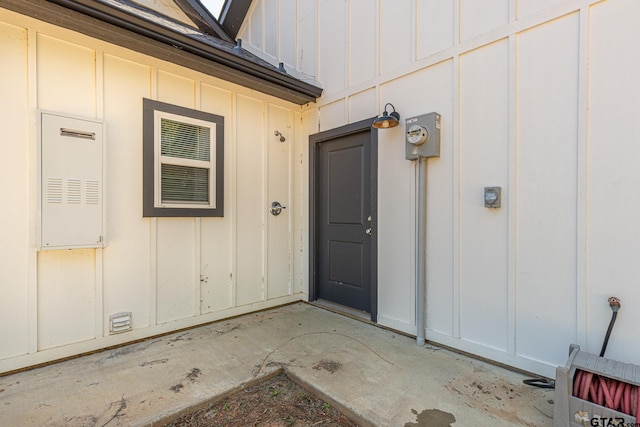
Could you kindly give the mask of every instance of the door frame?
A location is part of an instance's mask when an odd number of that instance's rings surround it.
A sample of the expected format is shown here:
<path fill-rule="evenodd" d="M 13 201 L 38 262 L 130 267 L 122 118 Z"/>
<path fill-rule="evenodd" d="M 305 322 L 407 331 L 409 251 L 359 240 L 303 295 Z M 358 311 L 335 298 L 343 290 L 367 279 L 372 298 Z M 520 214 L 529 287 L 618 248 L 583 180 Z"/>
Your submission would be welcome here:
<path fill-rule="evenodd" d="M 377 278 L 378 268 L 377 264 L 378 242 L 377 236 L 378 170 L 378 129 L 371 127 L 375 117 L 350 124 L 317 133 L 309 136 L 309 300 L 314 301 L 318 299 L 319 289 L 317 270 L 317 258 L 316 254 L 317 236 L 316 211 L 318 206 L 317 163 L 319 159 L 317 155 L 319 144 L 350 135 L 368 131 L 370 135 L 371 169 L 370 185 L 371 197 L 371 227 L 374 231 L 371 242 L 370 275 L 371 279 L 370 288 L 370 309 L 371 321 L 377 322 L 378 293 Z"/>

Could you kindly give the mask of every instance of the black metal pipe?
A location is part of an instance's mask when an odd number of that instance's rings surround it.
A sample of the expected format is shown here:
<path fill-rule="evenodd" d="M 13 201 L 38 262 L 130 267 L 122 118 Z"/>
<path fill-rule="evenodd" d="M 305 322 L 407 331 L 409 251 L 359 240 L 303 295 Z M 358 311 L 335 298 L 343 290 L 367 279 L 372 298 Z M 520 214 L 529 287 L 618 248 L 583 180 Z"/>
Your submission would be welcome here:
<path fill-rule="evenodd" d="M 617 317 L 617 313 L 620 307 L 620 300 L 615 297 L 610 297 L 608 300 L 610 307 L 612 311 L 612 316 L 605 336 L 601 350 L 599 356 L 603 357 L 605 353 L 611 333 Z"/>

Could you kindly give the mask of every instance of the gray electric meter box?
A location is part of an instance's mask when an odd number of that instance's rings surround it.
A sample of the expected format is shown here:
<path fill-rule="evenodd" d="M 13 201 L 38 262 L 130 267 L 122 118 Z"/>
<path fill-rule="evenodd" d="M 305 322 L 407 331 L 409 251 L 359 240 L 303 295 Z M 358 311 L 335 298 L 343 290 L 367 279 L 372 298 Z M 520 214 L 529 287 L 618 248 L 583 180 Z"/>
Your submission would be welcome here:
<path fill-rule="evenodd" d="M 440 151 L 441 115 L 435 112 L 406 119 L 406 141 L 405 139 L 406 153 L 405 158 L 408 160 L 415 160 L 420 158 L 439 157 Z"/>

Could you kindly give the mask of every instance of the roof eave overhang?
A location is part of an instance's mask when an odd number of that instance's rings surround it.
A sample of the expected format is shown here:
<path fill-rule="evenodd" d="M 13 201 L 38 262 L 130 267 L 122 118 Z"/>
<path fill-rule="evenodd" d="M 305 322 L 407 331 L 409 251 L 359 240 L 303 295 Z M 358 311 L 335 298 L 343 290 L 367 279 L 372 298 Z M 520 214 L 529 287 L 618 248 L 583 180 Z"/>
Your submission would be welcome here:
<path fill-rule="evenodd" d="M 72 30 L 127 48 L 184 66 L 300 105 L 315 101 L 322 93 L 322 89 L 281 72 L 265 67 L 246 59 L 160 25 L 130 14 L 95 0 L 31 0 L 27 2 L 23 0 L 3 0 L 2 7 L 56 25 Z"/>

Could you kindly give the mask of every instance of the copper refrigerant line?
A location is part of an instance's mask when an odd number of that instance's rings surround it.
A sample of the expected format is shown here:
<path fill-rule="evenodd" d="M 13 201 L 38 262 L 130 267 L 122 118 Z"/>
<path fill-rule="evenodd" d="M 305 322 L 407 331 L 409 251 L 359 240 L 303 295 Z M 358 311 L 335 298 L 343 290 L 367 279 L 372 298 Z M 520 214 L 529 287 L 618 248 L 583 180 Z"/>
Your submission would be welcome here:
<path fill-rule="evenodd" d="M 621 381 L 595 374 L 591 372 L 580 370 L 576 370 L 574 378 L 573 391 L 573 396 L 622 413 L 640 418 L 639 404 L 640 400 L 640 387 Z M 612 317 L 599 356 L 603 357 L 607 347 L 608 341 L 620 307 L 620 299 L 611 296 L 608 300 L 612 313 Z"/>

